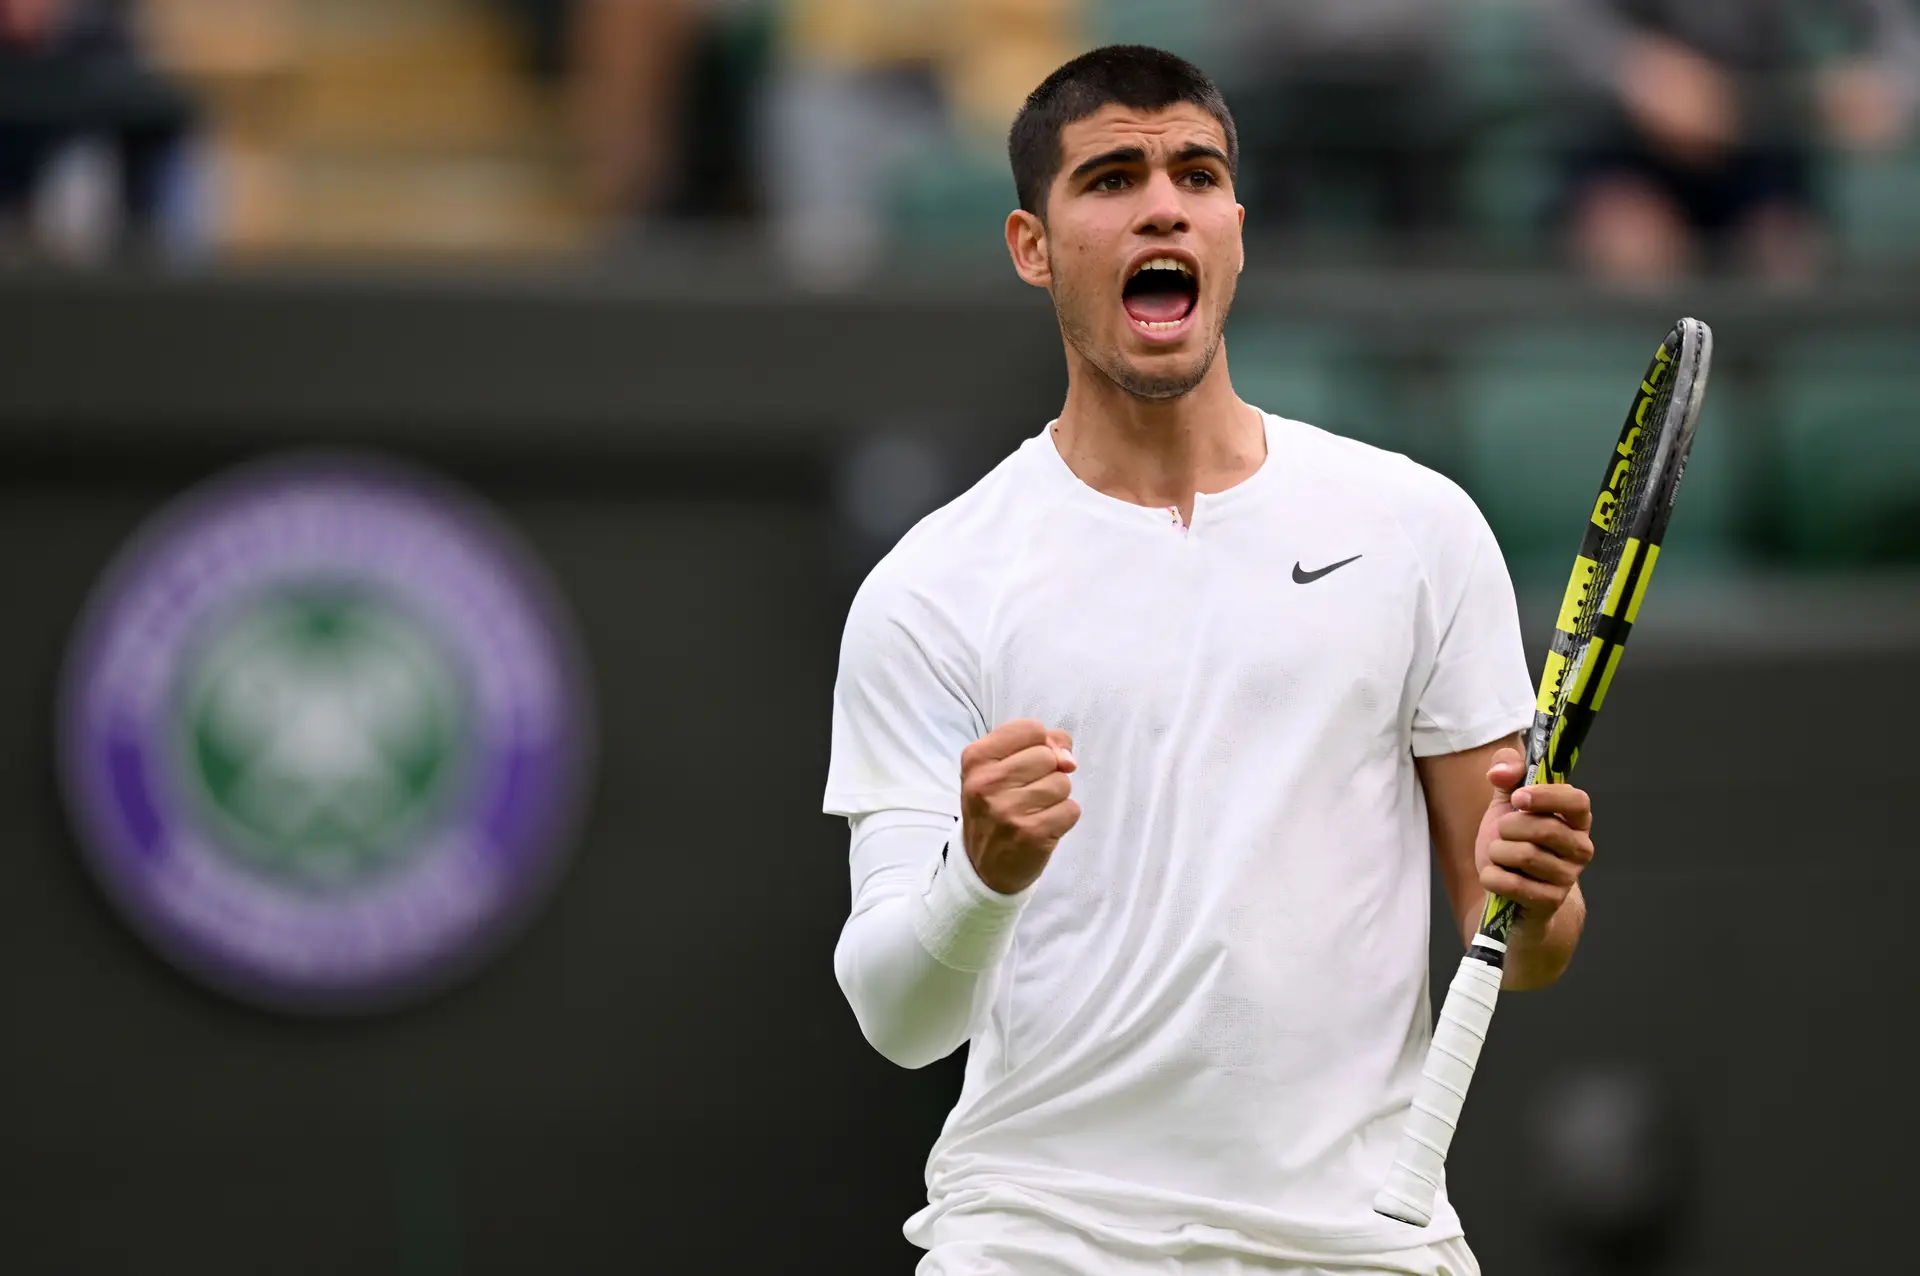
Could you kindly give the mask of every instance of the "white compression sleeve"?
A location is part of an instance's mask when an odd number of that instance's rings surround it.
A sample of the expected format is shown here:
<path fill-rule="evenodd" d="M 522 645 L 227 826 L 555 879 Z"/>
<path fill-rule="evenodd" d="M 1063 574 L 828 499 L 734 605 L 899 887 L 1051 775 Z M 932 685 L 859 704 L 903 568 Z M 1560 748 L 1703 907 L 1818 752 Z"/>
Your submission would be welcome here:
<path fill-rule="evenodd" d="M 1031 891 L 1002 896 L 980 881 L 958 840 L 958 827 L 950 815 L 893 809 L 854 817 L 850 858 L 853 906 L 835 951 L 835 973 L 867 1040 L 889 1060 L 907 1068 L 920 1068 L 952 1053 L 970 1036 L 978 998 L 991 987 L 995 967 L 1011 945 L 1014 925 Z"/>

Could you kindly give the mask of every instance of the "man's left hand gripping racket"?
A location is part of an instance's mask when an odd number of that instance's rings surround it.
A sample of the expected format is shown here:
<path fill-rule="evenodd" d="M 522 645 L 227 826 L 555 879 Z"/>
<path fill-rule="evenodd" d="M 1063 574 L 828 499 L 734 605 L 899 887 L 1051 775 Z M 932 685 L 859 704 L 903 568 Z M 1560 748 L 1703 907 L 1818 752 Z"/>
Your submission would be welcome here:
<path fill-rule="evenodd" d="M 1711 329 L 1695 319 L 1681 319 L 1664 340 L 1640 383 L 1592 508 L 1540 680 L 1534 720 L 1528 734 L 1523 784 L 1564 782 L 1573 769 L 1584 737 L 1603 703 L 1652 574 L 1693 438 L 1708 378 L 1712 347 Z M 1509 933 L 1520 911 L 1514 902 L 1490 895 L 1479 929 L 1448 991 L 1393 1166 L 1374 1204 L 1375 1212 L 1419 1226 L 1430 1223 L 1446 1157 L 1497 1001 Z"/>

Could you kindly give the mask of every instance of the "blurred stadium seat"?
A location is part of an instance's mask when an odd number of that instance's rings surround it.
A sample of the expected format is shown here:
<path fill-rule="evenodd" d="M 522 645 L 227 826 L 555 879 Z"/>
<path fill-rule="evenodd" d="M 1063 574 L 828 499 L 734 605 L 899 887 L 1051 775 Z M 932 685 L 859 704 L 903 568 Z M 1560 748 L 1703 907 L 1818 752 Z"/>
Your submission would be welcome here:
<path fill-rule="evenodd" d="M 1643 334 L 1602 330 L 1507 334 L 1474 342 L 1461 351 L 1456 390 L 1461 448 L 1456 476 L 1482 507 L 1498 536 L 1515 577 L 1533 583 L 1564 573 L 1577 542 L 1565 511 L 1588 505 L 1599 477 L 1599 446 L 1618 431 L 1632 402 L 1632 378 L 1643 370 L 1652 352 Z M 1715 379 L 1686 476 L 1685 499 L 1678 504 L 1667 546 L 1680 551 L 1669 561 L 1694 571 L 1723 566 L 1735 556 L 1740 513 L 1736 498 L 1744 460 L 1739 440 L 1726 426 L 1735 389 L 1722 369 Z"/>
<path fill-rule="evenodd" d="M 1004 260 L 1002 225 L 1017 201 L 1004 154 L 950 144 L 919 153 L 903 164 L 895 179 L 889 212 L 891 223 L 904 243 L 915 246 L 937 246 L 949 252 L 968 254 L 971 248 L 997 260 Z"/>
<path fill-rule="evenodd" d="M 194 84 L 210 107 L 223 186 L 224 248 L 250 254 L 350 253 L 440 255 L 452 252 L 519 252 L 576 247 L 588 228 L 566 160 L 557 110 L 519 71 L 512 41 L 498 16 L 469 0 L 158 0 L 153 13 L 161 56 Z"/>
<path fill-rule="evenodd" d="M 1544 109 L 1539 59 L 1525 6 L 1520 0 L 1455 0 L 1452 8 L 1451 69 L 1471 120 L 1461 182 L 1465 229 L 1491 247 L 1510 248 L 1537 242 L 1555 182 L 1551 158 L 1558 140 L 1556 113 Z"/>
<path fill-rule="evenodd" d="M 1920 150 L 1907 149 L 1880 155 L 1840 155 L 1830 158 L 1825 167 L 1834 226 L 1843 252 L 1854 261 L 1881 264 L 1910 264 L 1920 259 Z"/>
<path fill-rule="evenodd" d="M 1264 410 L 1395 451 L 1424 456 L 1427 450 L 1396 402 L 1393 382 L 1379 352 L 1340 331 L 1254 315 L 1233 320 L 1228 335 L 1230 367 L 1235 390 L 1244 400 Z"/>
<path fill-rule="evenodd" d="M 1339 341 L 1321 330 L 1254 318 L 1235 318 L 1228 332 L 1229 363 L 1235 390 L 1242 399 L 1266 411 L 1330 429 L 1350 424 L 1341 409 L 1340 397 L 1352 384 L 1342 381 L 1336 366 L 1347 356 Z"/>
<path fill-rule="evenodd" d="M 1090 43 L 1141 43 L 1163 48 L 1205 65 L 1220 51 L 1211 33 L 1217 26 L 1213 8 L 1226 0 L 1190 0 L 1184 4 L 1169 4 L 1161 0 L 1087 0 L 1085 18 Z"/>
<path fill-rule="evenodd" d="M 1920 331 L 1877 333 L 1868 337 L 1807 339 L 1780 350 L 1774 366 L 1777 462 L 1775 481 L 1789 552 L 1815 562 L 1920 560 L 1920 367 L 1916 363 Z"/>
<path fill-rule="evenodd" d="M 1556 143 L 1552 126 L 1538 119 L 1522 118 L 1481 123 L 1466 157 L 1460 184 L 1465 229 L 1483 248 L 1507 256 L 1534 251 L 1544 239 L 1549 207 L 1556 194 L 1555 176 L 1549 158 Z"/>

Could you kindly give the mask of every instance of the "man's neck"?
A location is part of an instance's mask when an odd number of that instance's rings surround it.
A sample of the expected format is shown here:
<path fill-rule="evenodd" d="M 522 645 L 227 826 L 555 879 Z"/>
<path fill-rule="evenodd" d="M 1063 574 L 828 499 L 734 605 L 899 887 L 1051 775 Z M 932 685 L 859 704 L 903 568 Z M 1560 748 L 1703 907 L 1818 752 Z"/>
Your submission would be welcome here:
<path fill-rule="evenodd" d="M 1225 491 L 1252 476 L 1266 459 L 1264 418 L 1232 392 L 1223 350 L 1200 385 L 1175 399 L 1146 400 L 1127 393 L 1096 369 L 1071 355 L 1068 399 L 1053 430 L 1053 440 L 1067 466 L 1085 483 L 1111 497 L 1148 507 L 1177 509 L 1183 524 L 1191 521 L 1195 493 Z"/>

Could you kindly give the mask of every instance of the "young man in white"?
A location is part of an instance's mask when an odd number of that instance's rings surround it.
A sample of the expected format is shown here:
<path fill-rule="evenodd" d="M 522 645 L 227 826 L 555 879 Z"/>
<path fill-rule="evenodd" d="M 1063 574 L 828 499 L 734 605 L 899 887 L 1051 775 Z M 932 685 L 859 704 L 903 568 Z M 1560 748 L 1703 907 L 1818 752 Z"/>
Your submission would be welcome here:
<path fill-rule="evenodd" d="M 927 1164 L 928 1206 L 907 1222 L 925 1276 L 1127 1276 L 1131 1273 L 1477 1273 L 1444 1195 L 1428 1228 L 1373 1214 L 1428 1042 L 1428 854 L 1435 855 L 1465 936 L 1491 889 L 1525 904 L 1505 968 L 1509 989 L 1550 984 L 1567 963 L 1585 913 L 1576 880 L 1592 854 L 1587 796 L 1567 786 L 1522 787 L 1516 741 L 1533 712 L 1510 582 L 1484 519 L 1453 483 L 1408 461 L 1254 409 L 1233 395 L 1222 336 L 1243 257 L 1233 121 L 1207 77 L 1172 55 L 1133 47 L 1098 50 L 1061 68 L 1029 98 L 1009 141 L 1021 206 L 1006 222 L 1007 245 L 1020 278 L 1052 293 L 1071 375 L 1061 415 L 958 500 L 919 523 L 871 574 L 850 610 L 841 655 L 825 810 L 851 819 L 853 904 L 835 967 L 864 1034 L 891 1061 L 918 1068 L 971 1041 L 963 1091 Z"/>

